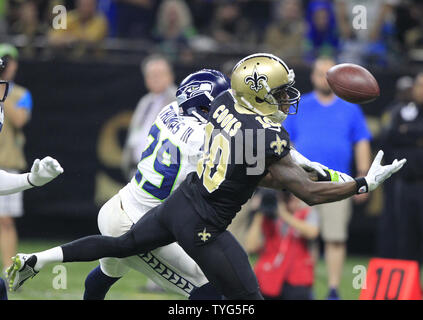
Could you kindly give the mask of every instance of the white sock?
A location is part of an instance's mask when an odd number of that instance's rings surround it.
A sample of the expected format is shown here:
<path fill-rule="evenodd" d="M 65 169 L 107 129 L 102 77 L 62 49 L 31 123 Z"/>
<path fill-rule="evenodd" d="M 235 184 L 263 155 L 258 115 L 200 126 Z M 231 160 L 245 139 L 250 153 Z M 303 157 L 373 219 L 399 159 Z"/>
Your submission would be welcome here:
<path fill-rule="evenodd" d="M 57 247 L 33 254 L 37 256 L 37 261 L 34 267 L 35 271 L 38 271 L 46 265 L 46 264 L 53 263 L 63 262 L 63 253 L 62 248 L 59 246 Z"/>

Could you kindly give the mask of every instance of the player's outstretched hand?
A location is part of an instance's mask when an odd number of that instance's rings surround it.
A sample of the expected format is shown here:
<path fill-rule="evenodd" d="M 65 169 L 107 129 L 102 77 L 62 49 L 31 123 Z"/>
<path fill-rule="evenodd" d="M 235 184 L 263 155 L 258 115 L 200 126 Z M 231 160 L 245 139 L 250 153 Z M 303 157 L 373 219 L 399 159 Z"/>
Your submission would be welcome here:
<path fill-rule="evenodd" d="M 48 156 L 40 160 L 41 159 L 36 159 L 33 164 L 30 172 L 28 178 L 31 184 L 37 186 L 41 186 L 49 182 L 55 178 L 60 174 L 64 172 L 63 168 L 61 166 L 58 161 L 49 156 Z"/>
<path fill-rule="evenodd" d="M 308 159 L 301 154 L 296 150 L 292 148 L 290 151 L 290 154 L 294 162 L 299 166 L 304 169 L 308 171 L 315 171 L 324 177 L 327 175 L 325 171 L 323 171 L 328 169 L 327 167 L 317 162 L 313 162 Z"/>
<path fill-rule="evenodd" d="M 382 150 L 379 150 L 371 166 L 365 179 L 367 183 L 369 191 L 372 191 L 376 188 L 393 174 L 400 170 L 406 162 L 406 158 L 399 161 L 396 159 L 389 165 L 382 166 L 381 163 L 384 153 Z"/>

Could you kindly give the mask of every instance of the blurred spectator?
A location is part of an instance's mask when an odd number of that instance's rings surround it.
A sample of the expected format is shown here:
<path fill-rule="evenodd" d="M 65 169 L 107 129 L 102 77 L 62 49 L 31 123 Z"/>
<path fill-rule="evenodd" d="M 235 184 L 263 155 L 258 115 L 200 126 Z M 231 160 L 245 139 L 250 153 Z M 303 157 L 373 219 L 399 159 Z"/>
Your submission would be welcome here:
<path fill-rule="evenodd" d="M 74 55 L 79 56 L 85 53 L 87 48 L 92 48 L 99 44 L 107 35 L 107 31 L 108 27 L 106 18 L 97 12 L 97 0 L 77 0 L 76 10 L 73 10 L 67 14 L 67 29 L 51 29 L 48 35 L 49 44 L 54 47 L 63 49 L 74 48 Z"/>
<path fill-rule="evenodd" d="M 7 5 L 8 5 L 7 1 L 0 1 L 0 37 L 2 37 L 7 34 L 8 30 L 7 25 L 7 16 L 8 10 Z"/>
<path fill-rule="evenodd" d="M 377 251 L 377 256 L 385 258 L 397 258 L 398 250 L 398 225 L 399 217 L 401 213 L 398 207 L 398 203 L 395 196 L 396 180 L 400 175 L 395 175 L 384 183 L 383 190 L 385 196 L 383 200 L 383 207 L 378 226 Z M 413 78 L 409 76 L 403 76 L 397 80 L 396 85 L 395 96 L 392 102 L 386 107 L 381 119 L 381 131 L 379 135 L 375 137 L 375 141 L 379 148 L 384 150 L 385 154 L 385 163 L 391 159 L 394 160 L 392 145 L 387 139 L 387 134 L 391 125 L 393 113 L 396 113 L 398 109 L 407 104 L 412 100 L 412 90 L 414 82 Z M 386 237 L 387 233 L 391 236 Z"/>
<path fill-rule="evenodd" d="M 419 73 L 415 78 L 412 90 L 412 101 L 400 103 L 388 113 L 389 119 L 386 123 L 382 137 L 382 144 L 389 146 L 385 161 L 388 162 L 394 159 L 406 158 L 408 162 L 393 181 L 393 186 L 385 189 L 385 206 L 389 211 L 385 212 L 381 219 L 381 225 L 379 238 L 381 242 L 379 246 L 381 255 L 402 259 L 417 260 L 422 266 L 423 258 L 423 152 L 423 73 Z"/>
<path fill-rule="evenodd" d="M 274 4 L 274 17 L 271 24 L 267 28 L 265 36 L 264 44 L 268 46 L 269 50 L 274 54 L 292 62 L 302 57 L 304 48 L 304 38 L 306 27 L 304 19 L 300 0 L 283 0 Z"/>
<path fill-rule="evenodd" d="M 369 141 L 371 137 L 362 111 L 358 105 L 349 103 L 337 97 L 330 88 L 326 79 L 326 73 L 336 62 L 330 58 L 319 58 L 314 64 L 311 76 L 311 81 L 314 88 L 313 92 L 302 95 L 298 114 L 287 118 L 283 124 L 290 135 L 291 140 L 300 153 L 313 161 L 317 161 L 331 168 L 351 175 L 351 164 L 355 153 L 356 176 L 365 176 L 370 166 L 370 159 L 371 153 Z M 328 299 L 339 299 L 338 288 L 341 280 L 344 260 L 346 253 L 346 244 L 349 222 L 352 211 L 350 198 L 340 201 L 316 206 L 320 216 L 322 238 L 325 244 L 325 256 L 328 278 L 329 291 Z M 361 202 L 367 200 L 367 193 L 355 197 L 356 201 Z"/>
<path fill-rule="evenodd" d="M 411 28 L 405 32 L 404 37 L 406 49 L 408 50 L 410 59 L 422 62 L 423 60 L 423 23 L 422 19 L 423 15 L 423 3 L 420 1 L 415 1 L 411 7 L 410 5 L 410 12 L 411 16 L 414 20 L 418 22 L 418 24 L 412 28 Z"/>
<path fill-rule="evenodd" d="M 422 2 L 419 0 L 402 0 L 395 8 L 395 23 L 397 38 L 401 45 L 405 48 L 405 33 L 409 30 L 419 25 L 420 21 L 421 13 L 419 16 L 419 4 Z"/>
<path fill-rule="evenodd" d="M 190 7 L 191 12 L 194 20 L 194 24 L 198 32 L 203 33 L 207 33 L 210 24 L 212 23 L 215 12 L 216 7 L 216 3 L 212 0 L 207 1 L 203 0 L 191 0 L 186 2 Z"/>
<path fill-rule="evenodd" d="M 18 20 L 11 26 L 10 31 L 13 34 L 19 35 L 25 37 L 24 47 L 21 51 L 21 54 L 26 55 L 31 55 L 33 52 L 33 43 L 36 36 L 40 36 L 46 33 L 48 28 L 46 23 L 45 23 L 39 19 L 39 13 L 37 3 L 36 1 L 25 1 L 19 6 L 18 13 Z"/>
<path fill-rule="evenodd" d="M 116 3 L 117 25 L 117 36 L 124 38 L 151 39 L 151 31 L 154 25 L 155 14 L 159 1 L 151 0 L 117 0 Z"/>
<path fill-rule="evenodd" d="M 97 3 L 98 11 L 100 12 L 106 17 L 108 24 L 108 36 L 111 37 L 116 37 L 117 35 L 117 5 L 116 1 L 112 0 L 98 0 L 98 5 Z"/>
<path fill-rule="evenodd" d="M 246 18 L 242 11 L 241 4 L 237 2 L 223 1 L 223 3 L 218 3 L 217 5 L 213 22 L 210 26 L 210 32 L 215 40 L 221 45 L 228 46 L 238 46 L 241 42 L 244 46 L 247 45 L 256 44 L 257 40 L 257 35 L 251 24 L 250 20 Z"/>
<path fill-rule="evenodd" d="M 26 169 L 27 165 L 25 158 L 24 151 L 25 137 L 22 129 L 30 119 L 32 108 L 32 100 L 30 92 L 25 88 L 13 82 L 18 68 L 18 52 L 16 48 L 8 44 L 0 44 L 0 57 L 5 63 L 5 69 L 1 74 L 1 78 L 10 82 L 9 94 L 4 104 L 4 116 L 5 120 L 0 138 L 0 168 L 15 173 Z M 11 261 L 11 257 L 16 254 L 17 238 L 17 234 L 14 222 L 14 218 L 23 216 L 23 192 L 17 193 L 0 197 L 0 249 L 2 257 L 2 263 L 4 268 L 10 267 Z"/>
<path fill-rule="evenodd" d="M 179 58 L 186 61 L 191 60 L 189 46 L 189 41 L 197 34 L 194 26 L 192 23 L 192 18 L 190 10 L 186 3 L 181 0 L 164 0 L 158 10 L 155 33 L 154 36 L 155 40 L 159 42 L 160 49 L 172 61 Z"/>
<path fill-rule="evenodd" d="M 306 52 L 306 58 L 308 61 L 312 61 L 317 57 L 322 55 L 335 56 L 337 53 L 339 41 L 338 36 L 334 8 L 332 2 L 323 0 L 314 0 L 309 3 L 307 10 L 307 23 Z"/>
<path fill-rule="evenodd" d="M 312 300 L 312 289 L 314 278 L 314 267 L 315 263 L 311 250 L 311 241 L 316 239 L 319 233 L 317 213 L 293 195 L 287 193 L 281 194 L 274 191 L 266 190 L 253 196 L 260 198 L 261 202 L 255 213 L 246 238 L 246 249 L 248 253 L 259 252 L 259 257 L 254 269 L 259 283 L 260 289 L 265 299 L 272 300 L 280 299 L 285 300 Z"/>
<path fill-rule="evenodd" d="M 36 1 L 30 1 L 26 1 L 21 4 L 18 9 L 18 19 L 11 27 L 11 32 L 17 34 L 23 34 L 29 37 L 32 37 L 38 34 L 42 34 L 45 30 L 43 29 L 39 20 L 39 14 L 37 5 Z"/>
<path fill-rule="evenodd" d="M 413 82 L 414 82 L 412 77 L 408 76 L 404 76 L 400 78 L 399 78 L 396 83 L 396 93 L 394 98 L 395 102 L 399 103 L 403 102 L 407 102 L 411 100 L 412 96 Z"/>
<path fill-rule="evenodd" d="M 378 64 L 385 65 L 388 61 L 388 53 L 393 53 L 396 48 L 395 39 L 395 24 L 394 7 L 398 4 L 399 0 L 374 0 L 370 1 L 364 0 L 336 0 L 337 17 L 342 39 L 342 52 L 339 58 L 342 61 L 360 64 Z M 360 6 L 365 9 L 365 15 L 366 27 L 360 29 L 354 28 L 354 20 L 363 22 L 362 19 L 357 19 L 358 12 L 353 10 Z"/>
<path fill-rule="evenodd" d="M 132 118 L 123 152 L 122 164 L 122 168 L 127 178 L 131 179 L 136 170 L 136 166 L 140 159 L 142 151 L 145 149 L 149 131 L 155 119 L 160 111 L 168 104 L 176 99 L 176 87 L 174 83 L 174 77 L 171 65 L 163 56 L 157 55 L 153 55 L 148 57 L 142 62 L 141 71 L 144 77 L 145 85 L 149 93 L 142 97 L 137 105 Z"/>

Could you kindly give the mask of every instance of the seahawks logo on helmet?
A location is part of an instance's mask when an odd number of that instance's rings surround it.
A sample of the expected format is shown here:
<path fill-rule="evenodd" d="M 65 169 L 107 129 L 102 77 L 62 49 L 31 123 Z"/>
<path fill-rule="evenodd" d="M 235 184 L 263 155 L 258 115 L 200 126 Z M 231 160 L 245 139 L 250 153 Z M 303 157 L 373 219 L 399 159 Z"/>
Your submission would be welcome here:
<path fill-rule="evenodd" d="M 253 71 L 253 74 L 248 76 L 244 79 L 246 85 L 247 83 L 247 86 L 250 81 L 251 83 L 250 88 L 255 91 L 257 92 L 261 90 L 263 87 L 263 86 L 260 82 L 264 80 L 265 81 L 267 81 L 267 76 L 265 75 L 260 75 L 255 67 Z"/>
<path fill-rule="evenodd" d="M 184 88 L 180 88 L 182 89 L 180 95 L 184 95 L 186 100 L 196 96 L 204 93 L 209 94 L 211 93 L 213 89 L 213 85 L 211 82 L 205 81 L 194 81 L 187 84 Z"/>

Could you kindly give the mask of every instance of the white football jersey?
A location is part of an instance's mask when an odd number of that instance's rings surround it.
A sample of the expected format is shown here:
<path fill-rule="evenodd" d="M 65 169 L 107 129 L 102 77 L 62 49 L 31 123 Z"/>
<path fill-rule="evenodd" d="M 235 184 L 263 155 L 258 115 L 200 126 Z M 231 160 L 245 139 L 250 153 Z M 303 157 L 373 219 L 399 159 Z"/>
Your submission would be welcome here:
<path fill-rule="evenodd" d="M 150 130 L 146 147 L 141 155 L 141 159 L 137 166 L 138 170 L 132 180 L 118 193 L 121 196 L 123 208 L 134 223 L 140 219 L 142 215 L 146 212 L 146 208 L 152 208 L 158 205 L 162 202 L 176 189 L 189 173 L 196 170 L 197 163 L 202 154 L 202 149 L 204 141 L 204 127 L 206 126 L 193 117 L 180 116 L 177 102 L 175 101 L 168 105 L 160 112 Z"/>

